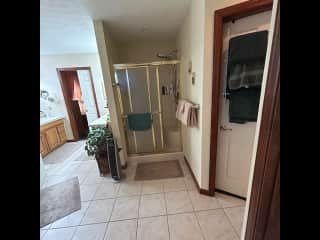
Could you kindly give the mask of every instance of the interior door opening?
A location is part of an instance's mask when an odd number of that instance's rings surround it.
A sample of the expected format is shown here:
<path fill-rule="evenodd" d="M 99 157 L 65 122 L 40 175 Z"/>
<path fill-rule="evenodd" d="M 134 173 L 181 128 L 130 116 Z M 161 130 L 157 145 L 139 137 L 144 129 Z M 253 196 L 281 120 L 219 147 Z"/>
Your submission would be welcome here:
<path fill-rule="evenodd" d="M 219 120 L 216 171 L 216 189 L 244 198 L 246 198 L 249 180 L 249 176 L 254 139 L 256 128 L 256 123 L 259 106 L 260 94 L 268 36 L 268 32 L 271 16 L 271 10 L 242 18 L 235 21 L 230 21 L 223 24 L 222 62 L 221 66 L 220 93 Z"/>
<path fill-rule="evenodd" d="M 89 131 L 88 123 L 93 121 L 100 117 L 92 77 L 91 71 L 89 67 L 80 67 L 76 68 L 65 68 L 57 69 L 57 71 L 60 81 L 61 86 L 63 93 L 66 106 L 73 134 L 75 140 L 85 139 Z"/>

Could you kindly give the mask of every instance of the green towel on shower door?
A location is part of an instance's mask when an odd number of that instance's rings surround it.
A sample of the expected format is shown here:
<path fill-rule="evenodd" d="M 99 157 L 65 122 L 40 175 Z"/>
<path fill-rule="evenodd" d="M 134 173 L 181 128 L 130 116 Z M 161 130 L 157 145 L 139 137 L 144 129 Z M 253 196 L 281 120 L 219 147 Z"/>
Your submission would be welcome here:
<path fill-rule="evenodd" d="M 128 114 L 128 126 L 130 130 L 135 131 L 145 131 L 151 128 L 152 120 L 152 118 L 151 113 L 130 113 L 132 114 Z"/>

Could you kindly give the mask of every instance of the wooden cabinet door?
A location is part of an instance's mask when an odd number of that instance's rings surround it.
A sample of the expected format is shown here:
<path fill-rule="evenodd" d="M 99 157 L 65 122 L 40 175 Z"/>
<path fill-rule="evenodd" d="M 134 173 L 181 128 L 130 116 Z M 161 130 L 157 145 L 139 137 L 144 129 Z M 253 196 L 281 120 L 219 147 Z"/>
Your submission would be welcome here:
<path fill-rule="evenodd" d="M 47 143 L 48 143 L 50 150 L 52 150 L 59 146 L 60 144 L 60 140 L 58 132 L 56 127 L 52 127 L 54 128 L 47 129 L 45 134 L 46 134 Z"/>
<path fill-rule="evenodd" d="M 45 135 L 42 135 L 41 133 L 40 138 L 40 152 L 43 157 L 49 153 L 49 150 Z"/>
<path fill-rule="evenodd" d="M 57 128 L 60 139 L 60 143 L 62 144 L 67 141 L 67 139 L 65 131 L 64 124 L 60 124 L 62 125 L 58 125 Z"/>

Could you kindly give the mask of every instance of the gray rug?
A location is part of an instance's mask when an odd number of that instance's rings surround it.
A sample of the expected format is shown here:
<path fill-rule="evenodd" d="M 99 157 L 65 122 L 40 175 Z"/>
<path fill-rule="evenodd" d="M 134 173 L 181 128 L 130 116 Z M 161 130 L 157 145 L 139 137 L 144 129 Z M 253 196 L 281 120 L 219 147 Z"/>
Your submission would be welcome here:
<path fill-rule="evenodd" d="M 40 227 L 43 227 L 53 222 L 74 212 L 81 209 L 81 203 L 79 183 L 78 179 L 79 178 L 75 177 L 62 182 L 43 189 L 40 192 Z"/>
<path fill-rule="evenodd" d="M 143 163 L 138 163 L 136 170 L 135 180 L 152 180 L 168 178 L 171 178 L 184 177 L 182 169 L 178 160 L 170 160 L 168 161 L 153 162 Z"/>

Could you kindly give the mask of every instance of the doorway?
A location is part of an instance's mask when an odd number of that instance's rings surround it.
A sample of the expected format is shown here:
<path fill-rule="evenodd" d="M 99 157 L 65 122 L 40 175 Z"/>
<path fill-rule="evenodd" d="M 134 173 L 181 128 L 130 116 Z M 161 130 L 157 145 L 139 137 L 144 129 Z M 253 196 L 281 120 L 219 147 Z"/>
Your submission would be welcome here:
<path fill-rule="evenodd" d="M 264 34 L 265 30 L 269 28 L 272 5 L 272 1 L 250 1 L 215 11 L 214 53 L 213 68 L 214 69 L 212 91 L 211 143 L 210 158 L 210 170 L 209 191 L 212 196 L 216 190 L 219 190 L 246 199 L 249 177 L 249 173 L 255 133 L 256 128 L 257 112 L 259 105 L 261 82 L 257 86 L 253 86 L 255 81 L 249 78 L 249 86 L 242 86 L 243 80 L 248 80 L 244 77 L 237 81 L 238 87 L 231 86 L 230 79 L 235 76 L 231 70 L 239 70 L 239 61 L 239 56 L 234 56 L 230 53 L 238 53 L 239 48 L 243 58 L 243 52 L 251 52 L 253 56 L 265 44 L 257 44 L 261 47 L 255 51 L 249 40 L 253 35 Z M 247 62 L 240 62 L 240 76 L 246 76 L 243 72 L 243 65 L 249 66 L 252 62 L 252 59 L 246 59 Z M 234 103 L 239 103 L 240 90 L 247 93 L 246 97 L 241 100 L 242 105 L 241 108 Z M 258 62 L 259 68 L 255 68 L 253 72 L 259 71 L 263 73 L 264 65 L 264 58 L 262 64 Z M 242 107 L 246 107 L 247 112 L 246 116 L 241 115 Z M 231 101 L 230 93 L 236 93 L 234 96 L 232 106 Z M 248 98 L 248 96 L 254 96 L 254 105 L 251 98 Z M 247 45 L 245 49 L 242 44 L 247 41 Z M 237 65 L 238 69 L 230 68 Z M 234 43 L 238 40 L 238 45 Z M 256 74 L 254 80 L 257 80 Z M 231 47 L 231 51 L 227 50 Z"/>
<path fill-rule="evenodd" d="M 90 67 L 76 67 L 74 68 L 58 68 L 57 71 L 63 93 L 64 98 L 74 138 L 74 142 L 75 141 L 86 138 L 89 131 L 89 123 L 95 120 L 100 117 L 100 113 L 98 107 L 91 71 Z"/>
<path fill-rule="evenodd" d="M 216 188 L 225 192 L 245 198 L 247 194 L 251 159 L 253 148 L 260 97 L 260 93 L 268 38 L 268 33 L 271 17 L 271 10 L 245 17 L 237 20 L 224 23 L 223 28 L 223 38 L 222 73 L 221 80 L 219 123 L 216 176 Z M 245 54 L 249 55 L 254 50 L 253 56 L 242 56 Z"/>
<path fill-rule="evenodd" d="M 272 42 L 268 67 L 263 104 L 263 109 L 261 115 L 258 140 L 256 148 L 256 156 L 254 166 L 250 173 L 251 188 L 248 192 L 248 200 L 245 210 L 244 223 L 242 229 L 241 239 L 251 240 L 252 239 L 280 239 L 280 177 L 280 94 L 280 7 L 279 5 L 280 1 L 276 1 L 274 6 L 275 11 L 272 20 L 274 25 Z M 211 141 L 209 189 L 210 194 L 214 195 L 216 188 L 217 159 L 218 143 L 220 103 L 222 67 L 223 24 L 227 22 L 270 10 L 274 2 L 267 0 L 249 1 L 215 11 L 214 55 L 213 66 L 214 67 L 212 95 Z"/>

